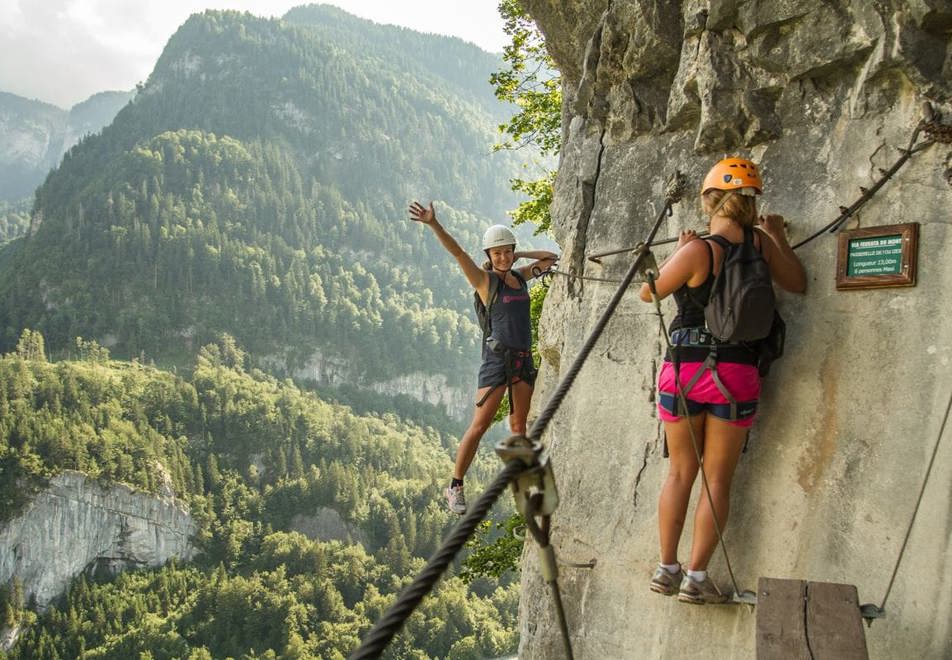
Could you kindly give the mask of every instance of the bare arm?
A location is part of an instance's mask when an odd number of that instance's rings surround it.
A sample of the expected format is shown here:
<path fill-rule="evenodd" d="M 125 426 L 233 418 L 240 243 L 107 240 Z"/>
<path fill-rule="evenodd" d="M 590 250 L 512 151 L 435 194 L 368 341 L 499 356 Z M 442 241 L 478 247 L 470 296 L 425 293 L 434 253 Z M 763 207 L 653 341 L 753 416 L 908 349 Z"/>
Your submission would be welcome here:
<path fill-rule="evenodd" d="M 706 249 L 694 230 L 685 230 L 681 232 L 675 251 L 660 265 L 660 273 L 655 283 L 659 299 L 663 299 L 692 279 L 695 275 L 701 258 L 707 259 L 706 254 L 700 254 Z M 639 292 L 640 299 L 645 302 L 652 302 L 652 297 L 648 283 L 643 283 Z"/>
<path fill-rule="evenodd" d="M 559 256 L 549 251 L 541 250 L 534 250 L 532 251 L 518 251 L 514 253 L 514 259 L 526 258 L 536 260 L 532 263 L 518 269 L 523 278 L 527 280 L 535 277 L 535 273 L 547 270 L 557 262 Z"/>
<path fill-rule="evenodd" d="M 782 288 L 790 292 L 799 293 L 805 292 L 807 283 L 805 270 L 801 262 L 788 243 L 783 226 L 783 216 L 769 214 L 765 217 L 761 217 L 758 229 L 762 232 L 764 257 L 767 262 L 773 279 Z"/>
<path fill-rule="evenodd" d="M 457 242 L 438 222 L 432 202 L 425 208 L 417 202 L 413 202 L 408 209 L 412 220 L 418 222 L 431 228 L 444 248 L 456 259 L 466 278 L 472 287 L 477 290 L 484 300 L 488 297 L 489 285 L 489 275 L 487 271 L 479 267 L 465 251 L 461 248 Z"/>

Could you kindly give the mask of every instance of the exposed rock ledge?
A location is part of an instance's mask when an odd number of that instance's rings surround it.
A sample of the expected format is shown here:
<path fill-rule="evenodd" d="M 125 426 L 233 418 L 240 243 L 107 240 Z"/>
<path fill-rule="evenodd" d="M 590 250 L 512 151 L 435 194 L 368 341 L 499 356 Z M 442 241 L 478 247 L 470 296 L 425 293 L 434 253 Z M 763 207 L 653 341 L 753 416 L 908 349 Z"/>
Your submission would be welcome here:
<path fill-rule="evenodd" d="M 190 539 L 195 530 L 191 515 L 181 502 L 140 492 L 121 484 L 104 487 L 79 472 L 65 471 L 52 479 L 47 489 L 38 494 L 21 515 L 5 524 L 0 530 L 0 585 L 16 577 L 22 582 L 25 598 L 35 597 L 37 606 L 42 609 L 64 590 L 74 577 L 87 568 L 104 566 L 113 570 L 161 565 L 173 557 L 188 559 L 194 554 Z"/>

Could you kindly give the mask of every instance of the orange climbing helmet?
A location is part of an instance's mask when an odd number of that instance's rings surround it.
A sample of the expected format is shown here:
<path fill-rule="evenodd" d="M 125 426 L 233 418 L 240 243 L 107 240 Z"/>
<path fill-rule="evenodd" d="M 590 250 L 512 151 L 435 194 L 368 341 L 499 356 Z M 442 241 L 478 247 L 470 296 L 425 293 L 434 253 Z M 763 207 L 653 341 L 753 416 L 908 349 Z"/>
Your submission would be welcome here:
<path fill-rule="evenodd" d="M 705 178 L 701 190 L 702 194 L 713 189 L 728 191 L 736 191 L 742 194 L 747 194 L 744 189 L 752 189 L 758 194 L 762 193 L 763 184 L 757 166 L 750 160 L 736 157 L 722 159 L 712 167 Z"/>

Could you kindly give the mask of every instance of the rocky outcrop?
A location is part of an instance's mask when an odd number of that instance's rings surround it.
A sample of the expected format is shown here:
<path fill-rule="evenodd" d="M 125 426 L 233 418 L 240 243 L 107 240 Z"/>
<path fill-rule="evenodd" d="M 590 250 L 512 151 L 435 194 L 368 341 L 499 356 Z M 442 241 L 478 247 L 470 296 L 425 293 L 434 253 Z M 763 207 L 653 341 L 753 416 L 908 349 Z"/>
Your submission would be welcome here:
<path fill-rule="evenodd" d="M 56 166 L 65 152 L 85 135 L 97 132 L 113 120 L 116 114 L 133 96 L 134 92 L 101 92 L 74 106 L 68 111 L 49 104 L 0 91 L 0 200 L 15 201 L 31 194 L 46 176 L 50 169 Z"/>
<path fill-rule="evenodd" d="M 311 540 L 326 541 L 332 541 L 336 540 L 348 544 L 358 543 L 367 548 L 368 542 L 365 533 L 358 528 L 347 523 L 336 510 L 328 507 L 319 507 L 313 515 L 296 514 L 291 520 L 290 529 L 301 533 Z"/>
<path fill-rule="evenodd" d="M 767 185 L 761 208 L 788 217 L 792 241 L 801 240 L 831 220 L 895 161 L 919 121 L 924 100 L 952 120 L 952 10 L 933 0 L 898 0 L 889 3 L 692 0 L 670 3 L 653 0 L 525 0 L 564 75 L 563 146 L 552 211 L 556 237 L 564 251 L 563 265 L 588 275 L 618 279 L 629 263 L 624 256 L 606 258 L 602 267 L 585 260 L 585 254 L 634 244 L 643 238 L 660 208 L 664 180 L 677 168 L 692 180 L 692 191 L 662 226 L 662 235 L 675 236 L 680 228 L 703 228 L 695 187 L 713 162 L 726 153 L 749 156 L 761 164 Z M 852 219 L 849 227 L 921 222 L 918 286 L 910 288 L 837 292 L 835 288 L 836 237 L 824 235 L 798 251 L 810 275 L 805 296 L 780 295 L 788 329 L 787 352 L 766 381 L 759 420 L 736 476 L 727 545 L 740 587 L 754 590 L 759 575 L 856 584 L 862 602 L 879 602 L 886 591 L 951 391 L 952 325 L 943 322 L 952 299 L 952 263 L 946 254 L 950 239 L 950 147 L 939 143 L 920 152 Z M 756 614 L 744 607 L 693 607 L 649 593 L 648 581 L 658 558 L 656 500 L 667 469 L 652 396 L 663 344 L 652 307 L 627 295 L 544 438 L 555 467 L 562 502 L 553 520 L 553 545 L 563 562 L 597 561 L 594 569 L 563 567 L 560 582 L 577 658 L 753 658 Z M 952 657 L 952 500 L 952 442 L 945 437 L 887 607 L 887 618 L 866 631 L 871 657 Z M 542 320 L 542 369 L 534 404 L 543 403 L 573 359 L 615 287 L 560 278 L 551 287 Z M 531 546 L 524 559 L 520 658 L 561 658 L 560 632 Z M 727 568 L 719 551 L 710 567 L 714 579 L 727 583 Z M 681 547 L 684 560 L 690 544 L 690 521 Z"/>
<path fill-rule="evenodd" d="M 424 403 L 443 408 L 451 416 L 458 419 L 465 419 L 469 413 L 472 405 L 471 394 L 451 385 L 444 374 L 427 374 L 420 372 L 414 372 L 382 382 L 371 383 L 370 387 L 373 391 L 387 395 L 406 395 Z"/>
<path fill-rule="evenodd" d="M 192 518 L 183 504 L 171 498 L 154 496 L 136 491 L 124 485 L 102 486 L 79 472 L 65 471 L 50 481 L 48 488 L 37 495 L 22 514 L 6 523 L 0 530 L 0 585 L 16 577 L 21 581 L 26 601 L 33 598 L 40 609 L 65 590 L 70 581 L 83 570 L 108 570 L 113 572 L 129 568 L 159 566 L 173 557 L 189 560 L 194 552 L 189 539 L 195 530 Z"/>
<path fill-rule="evenodd" d="M 333 387 L 348 383 L 386 396 L 404 395 L 421 402 L 443 408 L 449 416 L 459 419 L 465 419 L 470 413 L 472 395 L 451 384 L 445 374 L 428 374 L 418 371 L 402 375 L 383 381 L 375 381 L 359 378 L 354 372 L 353 365 L 341 356 L 320 351 L 314 351 L 304 364 L 292 369 L 292 373 L 295 378 Z M 285 368 L 289 360 L 280 357 L 272 356 L 264 360 L 265 364 L 277 368 Z"/>

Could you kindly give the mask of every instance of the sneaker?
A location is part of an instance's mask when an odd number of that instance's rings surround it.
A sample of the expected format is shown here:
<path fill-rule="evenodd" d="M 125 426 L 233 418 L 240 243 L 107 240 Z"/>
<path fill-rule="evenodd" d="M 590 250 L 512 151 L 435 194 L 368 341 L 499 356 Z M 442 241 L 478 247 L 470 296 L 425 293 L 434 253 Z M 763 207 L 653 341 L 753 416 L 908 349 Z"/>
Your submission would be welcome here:
<path fill-rule="evenodd" d="M 706 579 L 700 582 L 685 574 L 681 582 L 677 601 L 694 604 L 721 604 L 729 601 L 729 595 L 722 594 L 712 580 Z"/>
<path fill-rule="evenodd" d="M 467 509 L 463 486 L 451 487 L 446 488 L 445 493 L 447 500 L 449 510 L 453 513 L 460 515 L 465 514 Z"/>
<path fill-rule="evenodd" d="M 671 596 L 678 590 L 678 586 L 685 575 L 680 567 L 677 572 L 673 574 L 659 564 L 650 583 L 650 591 L 667 596 Z"/>

